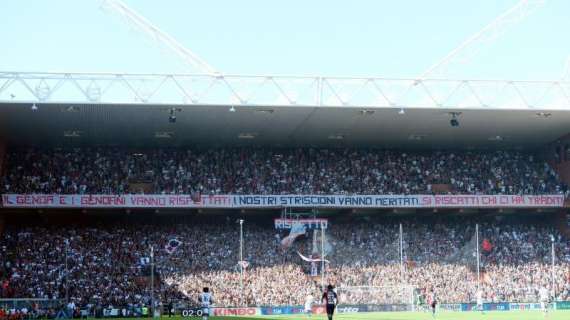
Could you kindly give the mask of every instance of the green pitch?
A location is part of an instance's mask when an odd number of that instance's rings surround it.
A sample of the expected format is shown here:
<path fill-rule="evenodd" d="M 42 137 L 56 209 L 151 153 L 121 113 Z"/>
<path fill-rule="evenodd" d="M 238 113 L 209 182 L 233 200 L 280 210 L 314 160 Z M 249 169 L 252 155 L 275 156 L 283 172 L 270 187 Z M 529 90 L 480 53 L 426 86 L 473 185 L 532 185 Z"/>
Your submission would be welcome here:
<path fill-rule="evenodd" d="M 498 311 L 496 312 L 486 312 L 484 315 L 477 312 L 445 312 L 437 314 L 435 320 L 565 320 L 570 319 L 570 311 L 559 311 L 551 312 L 545 317 L 543 313 L 538 311 L 513 311 L 505 312 Z M 344 320 L 433 320 L 431 314 L 419 312 L 387 312 L 385 313 L 365 313 L 343 314 L 335 315 L 333 319 Z M 327 320 L 326 315 L 315 315 L 308 317 L 305 315 L 285 315 L 280 316 L 233 317 L 210 317 L 209 320 L 258 320 L 267 319 L 290 320 Z"/>

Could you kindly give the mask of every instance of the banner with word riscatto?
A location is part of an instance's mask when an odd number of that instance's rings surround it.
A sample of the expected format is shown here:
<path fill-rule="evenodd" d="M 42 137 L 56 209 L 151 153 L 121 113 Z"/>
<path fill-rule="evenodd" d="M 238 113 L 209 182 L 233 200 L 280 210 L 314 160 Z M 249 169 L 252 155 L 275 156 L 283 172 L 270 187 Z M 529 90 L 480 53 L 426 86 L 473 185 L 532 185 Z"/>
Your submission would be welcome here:
<path fill-rule="evenodd" d="M 2 198 L 2 206 L 13 208 L 231 208 L 283 208 L 287 207 L 310 208 L 508 208 L 551 208 L 564 206 L 564 195 L 558 195 L 349 195 L 203 195 L 199 197 L 194 197 L 190 195 L 53 195 L 31 194 L 4 194 Z"/>

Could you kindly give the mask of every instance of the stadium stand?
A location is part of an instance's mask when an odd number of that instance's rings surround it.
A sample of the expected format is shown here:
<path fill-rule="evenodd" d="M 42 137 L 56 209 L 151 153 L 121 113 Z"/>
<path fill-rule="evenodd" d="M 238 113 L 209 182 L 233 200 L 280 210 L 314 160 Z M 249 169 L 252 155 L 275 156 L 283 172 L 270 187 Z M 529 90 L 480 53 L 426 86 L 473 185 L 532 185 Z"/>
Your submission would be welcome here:
<path fill-rule="evenodd" d="M 557 194 L 567 192 L 567 186 L 559 180 L 555 170 L 537 155 L 530 153 L 500 151 L 483 153 L 475 152 L 406 152 L 360 149 L 265 149 L 240 148 L 191 150 L 164 149 L 136 150 L 105 148 L 50 149 L 44 150 L 32 148 L 26 149 L 10 150 L 7 157 L 7 166 L 2 185 L 2 193 L 87 194 L 115 194 L 138 193 L 173 194 L 421 194 L 443 193 L 464 194 Z"/>
<path fill-rule="evenodd" d="M 297 251 L 309 255 L 315 246 L 309 234 L 300 237 L 291 248 L 284 248 L 281 241 L 283 234 L 269 225 L 268 216 L 257 218 L 246 226 L 244 260 L 249 263 L 241 292 L 235 217 L 226 213 L 214 217 L 184 215 L 173 218 L 154 216 L 152 224 L 136 214 L 111 218 L 103 216 L 87 223 L 75 223 L 76 217 L 63 223 L 41 223 L 42 219 L 10 224 L 1 233 L 4 221 L 0 218 L 0 298 L 31 298 L 73 302 L 75 311 L 89 309 L 92 315 L 109 306 L 125 308 L 131 315 L 150 304 L 149 246 L 156 248 L 155 299 L 162 304 L 179 303 L 196 305 L 198 294 L 204 285 L 213 287 L 218 306 L 262 306 L 301 305 L 307 293 L 320 296 L 320 279 L 311 274 L 311 266 L 300 258 Z M 566 194 L 567 188 L 554 169 L 559 162 L 551 164 L 537 154 L 510 151 L 474 152 L 444 151 L 439 152 L 395 151 L 364 149 L 284 149 L 238 148 L 193 150 L 167 149 L 135 150 L 107 148 L 43 149 L 28 148 L 8 150 L 2 182 L 2 193 L 111 194 L 146 193 L 169 194 L 432 194 Z M 485 301 L 536 302 L 539 288 L 551 284 L 553 270 L 557 301 L 570 300 L 570 243 L 564 232 L 563 214 L 473 217 L 457 216 L 457 209 L 453 215 L 399 218 L 394 216 L 364 216 L 346 221 L 333 219 L 327 237 L 331 247 L 330 262 L 326 270 L 328 280 L 339 287 L 412 285 L 421 296 L 433 289 L 444 303 L 475 302 L 477 279 L 474 266 L 474 224 L 480 222 L 482 238 L 487 242 L 481 256 L 482 288 Z M 394 304 L 391 295 L 350 292 L 340 292 L 341 301 L 350 304 Z M 401 279 L 397 236 L 399 223 L 403 223 L 405 251 L 405 273 Z M 557 265 L 552 269 L 550 264 L 550 234 L 555 238 Z M 180 245 L 175 248 L 169 244 L 174 238 Z M 56 312 L 39 308 L 37 312 Z"/>
<path fill-rule="evenodd" d="M 228 216 L 223 223 L 205 224 L 201 218 L 175 223 L 162 218 L 160 223 L 142 224 L 135 216 L 125 220 L 81 226 L 26 226 L 8 229 L 0 242 L 3 288 L 2 297 L 16 297 L 60 299 L 65 298 L 65 239 L 69 240 L 68 267 L 70 272 L 68 295 L 79 307 L 109 306 L 134 307 L 149 304 L 148 275 L 144 262 L 151 244 L 156 248 L 156 297 L 165 304 L 171 301 L 192 301 L 205 284 L 214 288 L 219 306 L 241 305 L 235 225 Z M 423 290 L 435 289 L 441 300 L 449 303 L 474 301 L 476 285 L 472 253 L 465 256 L 460 253 L 472 239 L 475 220 L 450 217 L 442 218 L 413 218 L 402 220 L 378 219 L 349 223 L 333 223 L 329 231 L 332 248 L 327 278 L 337 286 L 364 285 L 396 285 L 400 284 L 397 238 L 398 222 L 404 222 L 406 249 L 406 281 Z M 492 218 L 481 221 L 481 234 L 493 247 L 482 254 L 483 288 L 486 301 L 535 301 L 538 288 L 551 280 L 549 265 L 550 233 L 555 235 L 558 263 L 555 269 L 555 282 L 559 300 L 570 300 L 570 242 L 559 235 L 554 228 L 541 217 Z M 303 237 L 289 250 L 283 250 L 273 228 L 260 222 L 248 225 L 245 235 L 245 259 L 250 263 L 246 272 L 244 297 L 246 305 L 300 305 L 308 292 L 319 293 L 319 279 L 309 276 L 309 266 L 297 256 L 296 251 L 311 252 L 311 238 Z M 342 297 L 345 303 L 388 303 L 388 297 L 349 294 Z M 172 253 L 165 249 L 172 237 L 181 243 Z"/>

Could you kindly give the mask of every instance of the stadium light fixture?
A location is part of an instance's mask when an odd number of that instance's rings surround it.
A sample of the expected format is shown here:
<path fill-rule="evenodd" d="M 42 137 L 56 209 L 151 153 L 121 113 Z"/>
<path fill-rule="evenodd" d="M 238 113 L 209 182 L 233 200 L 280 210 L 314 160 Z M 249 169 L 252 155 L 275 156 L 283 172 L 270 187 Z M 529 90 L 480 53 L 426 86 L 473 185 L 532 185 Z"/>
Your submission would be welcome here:
<path fill-rule="evenodd" d="M 80 111 L 79 107 L 71 105 L 69 107 L 68 105 L 65 109 L 66 112 L 78 112 Z"/>
<path fill-rule="evenodd" d="M 328 136 L 328 139 L 333 140 L 343 140 L 345 137 L 345 135 L 341 134 L 332 134 Z"/>
<path fill-rule="evenodd" d="M 238 136 L 239 139 L 253 139 L 258 135 L 255 133 L 240 133 Z"/>
<path fill-rule="evenodd" d="M 63 132 L 64 137 L 75 138 L 80 137 L 82 132 L 77 130 L 67 130 Z"/>
<path fill-rule="evenodd" d="M 120 0 L 105 0 L 100 7 L 104 10 L 115 14 L 122 18 L 129 26 L 133 27 L 140 32 L 148 36 L 152 40 L 157 42 L 176 55 L 182 60 L 201 72 L 207 74 L 221 77 L 221 74 L 204 60 L 203 60 L 171 36 L 163 31 L 153 24 L 143 16 L 130 8 Z"/>
<path fill-rule="evenodd" d="M 497 135 L 495 136 L 489 137 L 488 140 L 491 141 L 503 141 L 505 138 L 503 136 Z"/>
<path fill-rule="evenodd" d="M 175 108 L 171 108 L 169 112 L 170 112 L 168 120 L 169 120 L 169 123 L 176 123 L 176 113 L 177 109 Z"/>
<path fill-rule="evenodd" d="M 273 109 L 258 109 L 254 111 L 257 114 L 270 114 L 274 113 L 275 110 Z"/>
<path fill-rule="evenodd" d="M 155 132 L 155 138 L 164 139 L 169 139 L 173 137 L 174 135 L 174 133 L 172 132 Z"/>
<path fill-rule="evenodd" d="M 425 134 L 412 134 L 408 136 L 408 140 L 417 141 L 423 140 L 426 136 Z"/>
<path fill-rule="evenodd" d="M 375 111 L 370 109 L 363 109 L 359 111 L 362 116 L 368 116 L 373 115 Z"/>
<path fill-rule="evenodd" d="M 462 113 L 460 112 L 452 112 L 448 113 L 451 115 L 450 123 L 451 127 L 459 127 L 460 125 L 458 118 L 458 116 Z"/>

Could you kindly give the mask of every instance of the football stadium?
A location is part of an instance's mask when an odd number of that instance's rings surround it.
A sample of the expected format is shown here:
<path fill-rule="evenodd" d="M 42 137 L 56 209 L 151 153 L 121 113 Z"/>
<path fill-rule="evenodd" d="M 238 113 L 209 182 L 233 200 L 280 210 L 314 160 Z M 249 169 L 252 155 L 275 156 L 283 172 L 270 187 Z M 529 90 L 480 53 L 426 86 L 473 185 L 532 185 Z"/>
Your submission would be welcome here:
<path fill-rule="evenodd" d="M 189 68 L 179 72 L 155 72 L 149 60 L 149 69 L 107 72 L 94 66 L 97 55 L 112 55 L 102 41 L 113 34 L 82 35 L 97 44 L 90 59 L 79 61 L 84 70 L 54 71 L 48 60 L 33 61 L 31 52 L 21 52 L 21 43 L 7 41 L 0 76 L 0 320 L 161 318 L 190 319 L 391 319 L 395 320 L 428 319 L 570 319 L 570 63 L 561 77 L 522 79 L 472 77 L 457 64 L 469 65 L 481 51 L 482 59 L 471 70 L 491 70 L 501 54 L 490 54 L 489 47 L 498 46 L 512 53 L 508 60 L 518 61 L 515 52 L 536 57 L 527 69 L 550 59 L 533 44 L 516 45 L 505 40 L 518 29 L 542 21 L 553 22 L 570 9 L 566 1 L 514 0 L 459 16 L 455 22 L 480 20 L 469 29 L 444 30 L 454 48 L 412 77 L 249 74 L 223 72 L 164 29 L 185 30 L 173 27 L 177 9 L 154 2 L 105 0 L 95 1 L 103 20 L 113 20 L 107 28 L 144 42 Z M 25 5 L 6 2 L 7 29 L 25 39 L 25 30 L 45 28 L 27 18 Z M 38 16 L 74 30 L 54 13 L 89 21 L 66 5 L 85 6 L 77 1 L 30 4 L 49 7 Z M 165 29 L 151 19 L 154 9 L 171 18 Z M 240 59 L 238 47 L 213 56 Z M 393 5 L 361 2 L 363 12 Z M 16 61 L 47 67 L 42 70 L 26 70 Z M 213 19 L 196 13 L 203 9 L 195 2 L 194 19 Z M 47 56 L 51 47 L 42 41 L 37 49 Z M 51 48 L 62 58 L 69 47 Z M 359 63 L 352 55 L 341 64 Z M 515 67 L 517 76 L 525 67 L 524 63 Z M 397 13 L 404 20 L 410 10 Z M 418 0 L 405 3 L 426 6 Z M 346 19 L 367 20 L 355 15 Z M 326 33 L 342 32 L 331 27 Z M 409 55 L 422 57 L 421 50 Z"/>

